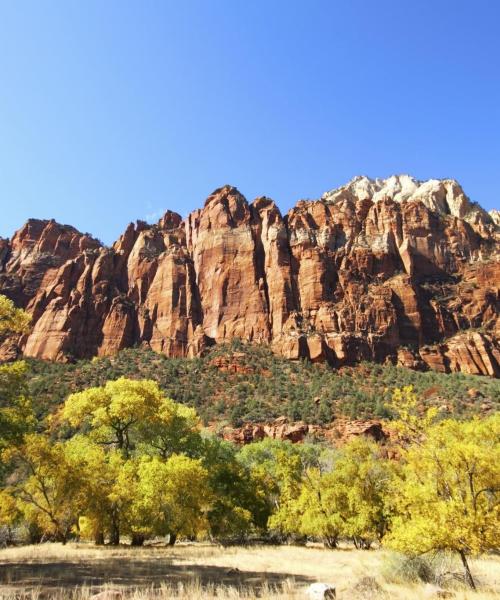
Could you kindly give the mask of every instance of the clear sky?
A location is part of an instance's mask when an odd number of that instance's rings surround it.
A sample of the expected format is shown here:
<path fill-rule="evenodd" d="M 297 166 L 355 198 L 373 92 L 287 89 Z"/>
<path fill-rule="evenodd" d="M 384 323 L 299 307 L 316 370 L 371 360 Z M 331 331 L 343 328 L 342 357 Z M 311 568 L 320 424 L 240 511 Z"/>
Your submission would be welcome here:
<path fill-rule="evenodd" d="M 0 0 L 0 235 L 8 237 L 29 217 L 52 218 L 91 233 L 110 244 L 130 222 L 139 219 L 155 221 L 167 207 L 184 215 L 201 205 L 212 190 L 227 183 L 237 186 L 249 200 L 259 195 L 271 196 L 285 212 L 300 198 L 313 198 L 361 173 L 375 178 L 406 172 L 420 179 L 448 177 L 459 179 L 468 195 L 488 209 L 500 207 L 500 1 L 494 0 L 185 0 Z"/>

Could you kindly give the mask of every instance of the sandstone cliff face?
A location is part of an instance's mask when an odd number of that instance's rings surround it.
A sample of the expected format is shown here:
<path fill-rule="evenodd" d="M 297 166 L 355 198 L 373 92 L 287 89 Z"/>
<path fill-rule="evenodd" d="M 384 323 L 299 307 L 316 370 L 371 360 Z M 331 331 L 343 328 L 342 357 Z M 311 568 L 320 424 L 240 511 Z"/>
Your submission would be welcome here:
<path fill-rule="evenodd" d="M 237 337 L 250 342 L 270 344 L 274 351 L 292 359 L 303 357 L 340 366 L 363 360 L 390 361 L 411 367 L 498 376 L 500 372 L 500 291 L 499 230 L 496 218 L 470 202 L 457 182 L 451 180 L 419 182 L 405 175 L 377 181 L 361 177 L 315 201 L 300 201 L 284 218 L 272 200 L 262 197 L 249 204 L 235 188 L 226 186 L 215 191 L 201 208 L 184 219 L 169 211 L 155 226 L 140 222 L 130 226 L 112 248 L 103 247 L 96 239 L 55 222 L 31 220 L 9 240 L 0 240 L 0 291 L 33 314 L 33 331 L 16 342 L 25 355 L 64 361 L 111 353 L 125 347 L 143 343 L 170 356 L 195 356 L 208 345 Z"/>

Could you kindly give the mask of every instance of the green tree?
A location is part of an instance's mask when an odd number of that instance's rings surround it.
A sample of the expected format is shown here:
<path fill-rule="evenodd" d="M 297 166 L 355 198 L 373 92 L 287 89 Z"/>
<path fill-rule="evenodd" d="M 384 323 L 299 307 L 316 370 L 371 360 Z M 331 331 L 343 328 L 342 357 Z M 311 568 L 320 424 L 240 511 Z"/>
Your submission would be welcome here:
<path fill-rule="evenodd" d="M 266 527 L 269 512 L 266 500 L 266 491 L 262 481 L 252 473 L 253 472 L 239 461 L 238 450 L 234 445 L 214 437 L 208 437 L 204 440 L 202 461 L 209 474 L 209 481 L 214 497 L 208 515 L 211 536 L 219 539 L 241 537 L 252 531 L 263 531 Z"/>

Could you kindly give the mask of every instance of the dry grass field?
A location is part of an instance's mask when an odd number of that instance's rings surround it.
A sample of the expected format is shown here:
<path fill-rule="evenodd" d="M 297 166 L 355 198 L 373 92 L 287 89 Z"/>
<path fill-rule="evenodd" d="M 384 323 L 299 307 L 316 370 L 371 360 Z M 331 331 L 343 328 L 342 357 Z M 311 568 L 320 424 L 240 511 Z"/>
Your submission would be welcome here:
<path fill-rule="evenodd" d="M 180 598 L 196 600 L 215 598 L 237 599 L 248 598 L 291 599 L 304 597 L 304 590 L 310 583 L 321 581 L 336 584 L 338 600 L 370 599 L 421 600 L 429 597 L 425 584 L 410 584 L 396 583 L 384 574 L 384 564 L 388 561 L 384 550 L 363 551 L 347 548 L 332 551 L 316 547 L 300 547 L 290 546 L 272 547 L 262 546 L 225 548 L 206 544 L 181 544 L 175 547 L 151 546 L 142 548 L 120 547 L 95 547 L 83 544 L 45 544 L 37 546 L 0 549 L 0 598 L 33 600 L 70 598 L 83 600 L 104 589 L 121 590 L 126 598 L 141 600 L 156 598 Z M 500 557 L 486 557 L 471 564 L 479 585 L 478 593 L 465 590 L 459 583 L 451 594 L 459 600 L 500 600 Z M 372 592 L 360 591 L 355 585 L 364 577 L 374 577 L 378 585 Z"/>

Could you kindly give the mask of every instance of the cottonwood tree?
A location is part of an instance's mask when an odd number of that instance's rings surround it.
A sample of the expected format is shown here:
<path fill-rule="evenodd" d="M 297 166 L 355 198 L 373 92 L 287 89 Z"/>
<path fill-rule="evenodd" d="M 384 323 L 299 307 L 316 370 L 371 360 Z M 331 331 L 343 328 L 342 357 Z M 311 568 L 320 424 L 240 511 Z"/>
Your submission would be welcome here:
<path fill-rule="evenodd" d="M 6 490 L 17 502 L 17 506 L 28 522 L 36 525 L 44 534 L 53 539 L 65 543 L 77 521 L 77 516 L 85 499 L 82 495 L 82 472 L 66 459 L 64 442 L 55 443 L 46 436 L 38 434 L 28 434 L 22 446 L 10 448 L 4 451 L 4 459 L 12 463 L 16 469 L 11 477 L 16 480 Z"/>
<path fill-rule="evenodd" d="M 268 524 L 270 528 L 287 535 L 305 535 L 309 534 L 300 525 L 300 512 L 304 489 L 303 484 L 307 473 L 321 473 L 322 463 L 320 458 L 321 452 L 318 447 L 306 444 L 300 446 L 274 440 L 264 440 L 258 443 L 247 446 L 241 452 L 240 460 L 250 467 L 253 477 L 261 483 L 261 488 L 267 490 L 266 496 L 270 513 Z"/>
<path fill-rule="evenodd" d="M 376 444 L 364 438 L 358 438 L 347 444 L 332 457 L 326 471 L 320 466 L 308 467 L 303 471 L 299 482 L 293 477 L 282 486 L 280 503 L 277 512 L 270 518 L 270 525 L 292 533 L 294 532 L 323 539 L 326 545 L 332 548 L 336 547 L 341 537 L 351 537 L 357 546 L 368 548 L 374 539 L 381 539 L 386 531 L 388 522 L 385 497 L 392 478 L 392 469 L 389 462 L 383 459 Z M 296 473 L 296 459 L 288 459 L 288 473 Z"/>
<path fill-rule="evenodd" d="M 193 457 L 199 457 L 201 452 L 200 421 L 195 409 L 181 404 L 162 396 L 154 414 L 140 423 L 139 428 L 139 434 L 143 444 L 143 449 L 149 453 L 156 454 L 165 460 L 174 454 L 184 454 Z"/>
<path fill-rule="evenodd" d="M 0 452 L 11 444 L 20 443 L 24 434 L 34 422 L 31 404 L 28 394 L 26 377 L 27 367 L 24 361 L 17 361 L 0 366 Z M 24 310 L 16 308 L 12 301 L 0 294 L 0 336 L 13 333 L 22 333 L 27 331 L 30 320 L 30 316 Z"/>
<path fill-rule="evenodd" d="M 389 523 L 389 513 L 387 505 L 387 497 L 394 478 L 394 469 L 391 462 L 382 457 L 381 447 L 367 437 L 360 437 L 352 440 L 344 446 L 333 464 L 331 473 L 324 475 L 325 486 L 329 488 L 334 497 L 334 503 L 341 518 L 341 535 L 352 538 L 356 546 L 368 549 L 374 540 L 381 541 L 387 530 Z"/>
<path fill-rule="evenodd" d="M 181 455 L 172 455 L 165 461 L 158 457 L 142 457 L 137 464 L 137 474 L 132 511 L 134 533 L 146 536 L 154 535 L 169 536 L 171 544 L 179 535 L 193 537 L 208 533 L 208 512 L 212 499 L 212 492 L 209 485 L 209 475 L 200 460 Z"/>
<path fill-rule="evenodd" d="M 81 530 L 86 537 L 92 536 L 101 543 L 107 535 L 112 545 L 118 543 L 121 535 L 130 534 L 134 544 L 141 544 L 148 535 L 158 532 L 158 515 L 148 510 L 152 506 L 148 494 L 147 476 L 154 468 L 160 484 L 166 471 L 174 481 L 177 476 L 178 490 L 184 490 L 185 502 L 190 498 L 182 485 L 182 474 L 188 482 L 188 466 L 192 467 L 193 483 L 199 475 L 198 486 L 204 482 L 197 470 L 198 462 L 186 463 L 179 458 L 200 456 L 202 443 L 199 431 L 199 419 L 195 411 L 166 398 L 156 382 L 145 380 L 131 380 L 122 377 L 101 387 L 92 388 L 69 396 L 61 412 L 63 418 L 80 431 L 79 440 L 68 443 L 68 448 L 73 447 L 73 454 L 80 457 L 88 472 L 87 492 L 89 501 L 79 521 Z M 169 525 L 172 540 L 186 528 L 175 511 L 179 511 L 184 501 L 181 494 L 177 499 L 177 507 L 170 506 L 177 518 Z M 168 486 L 163 490 L 157 489 L 157 499 L 164 498 L 168 491 L 172 497 L 173 491 Z M 197 520 L 191 517 L 187 520 L 196 526 Z"/>
<path fill-rule="evenodd" d="M 210 529 L 210 535 L 218 539 L 225 538 L 240 538 L 253 531 L 258 532 L 265 530 L 270 511 L 267 501 L 267 482 L 258 477 L 251 469 L 239 460 L 240 454 L 235 445 L 213 437 L 204 438 L 202 460 L 204 467 L 208 470 L 210 487 L 213 492 L 213 499 L 208 514 L 208 518 Z"/>
<path fill-rule="evenodd" d="M 163 397 L 161 390 L 155 382 L 147 380 L 132 380 L 122 377 L 114 381 L 108 381 L 103 387 L 96 387 L 72 394 L 67 399 L 62 410 L 62 416 L 74 427 L 89 431 L 89 435 L 99 444 L 113 446 L 119 449 L 125 457 L 129 456 L 136 444 L 139 430 L 155 415 L 161 404 Z"/>
<path fill-rule="evenodd" d="M 397 482 L 392 499 L 398 515 L 393 518 L 391 531 L 383 543 L 411 555 L 416 555 L 438 550 L 455 552 L 459 555 L 463 565 L 465 578 L 470 587 L 476 588 L 467 558 L 497 548 L 500 537 L 500 415 L 461 422 L 449 419 L 434 424 L 427 422 L 418 430 L 412 417 L 408 428 L 404 415 L 399 427 L 403 431 L 413 431 L 413 440 L 407 449 L 402 451 L 403 469 L 401 480 Z"/>
<path fill-rule="evenodd" d="M 76 531 L 82 537 L 93 540 L 97 545 L 104 544 L 106 537 L 111 545 L 119 545 L 121 532 L 128 531 L 130 518 L 129 513 L 133 498 L 133 469 L 127 468 L 128 463 L 118 449 L 104 447 L 86 436 L 76 435 L 64 444 L 64 452 L 65 460 L 69 467 L 77 472 L 79 476 L 77 483 L 81 493 L 81 501 L 78 507 Z"/>
<path fill-rule="evenodd" d="M 114 381 L 108 381 L 104 386 L 91 388 L 69 395 L 62 409 L 62 417 L 80 431 L 86 432 L 98 444 L 119 449 L 127 459 L 139 446 L 142 452 L 157 454 L 163 458 L 181 452 L 195 455 L 201 442 L 199 431 L 199 420 L 194 410 L 174 402 L 170 399 L 166 398 L 156 382 L 149 380 L 133 380 L 122 377 Z"/>

